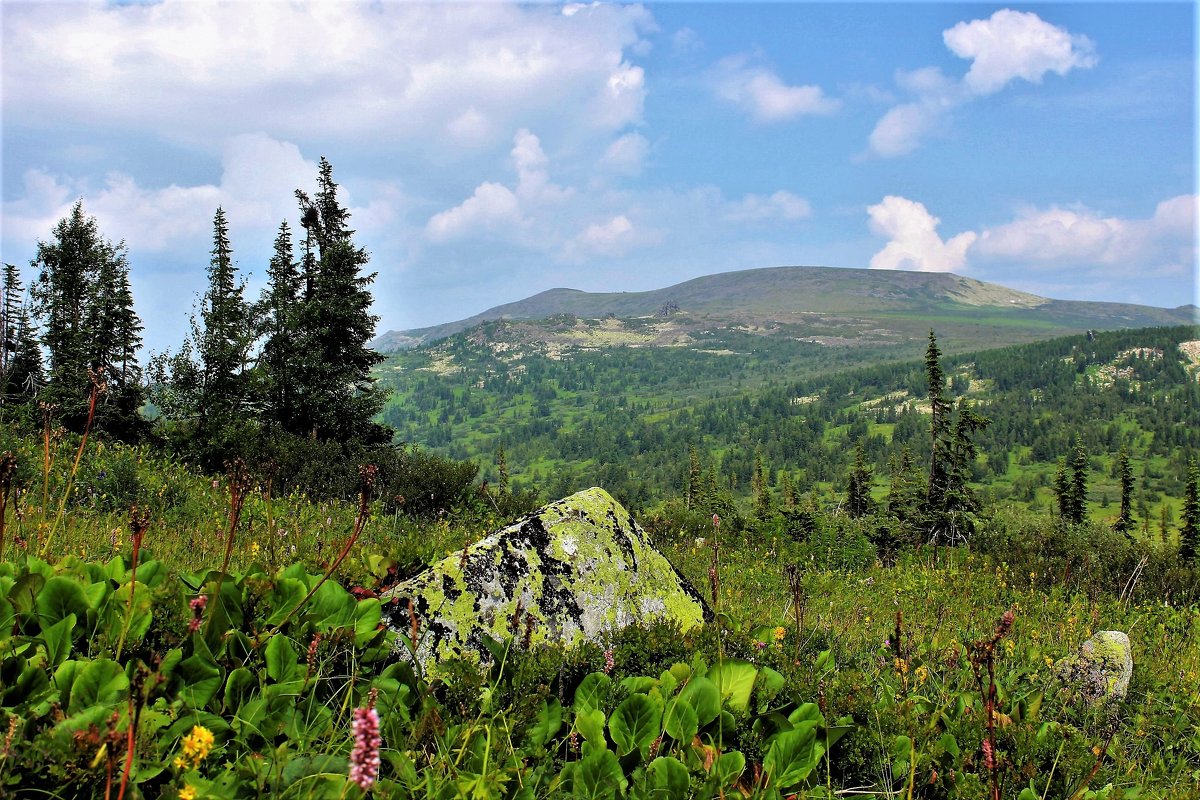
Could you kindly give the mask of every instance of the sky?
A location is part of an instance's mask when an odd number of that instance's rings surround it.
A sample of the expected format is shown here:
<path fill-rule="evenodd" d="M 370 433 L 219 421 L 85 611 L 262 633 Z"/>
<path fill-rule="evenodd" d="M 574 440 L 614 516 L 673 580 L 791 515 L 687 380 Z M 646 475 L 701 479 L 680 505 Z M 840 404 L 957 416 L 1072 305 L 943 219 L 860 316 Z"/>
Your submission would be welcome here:
<path fill-rule="evenodd" d="M 1193 3 L 943 4 L 686 3 L 529 5 L 165 0 L 155 3 L 0 2 L 3 191 L 0 256 L 33 279 L 36 247 L 79 198 L 107 238 L 125 243 L 148 349 L 177 348 L 205 282 L 215 210 L 225 209 L 237 264 L 256 297 L 280 222 L 299 228 L 294 189 L 313 189 L 320 157 L 330 160 L 359 243 L 371 254 L 378 331 L 422 327 L 463 318 L 553 287 L 622 292 L 659 288 L 705 274 L 768 266 L 805 265 L 947 271 L 1054 298 L 1131 302 L 1170 307 L 1197 301 L 1196 15 Z"/>

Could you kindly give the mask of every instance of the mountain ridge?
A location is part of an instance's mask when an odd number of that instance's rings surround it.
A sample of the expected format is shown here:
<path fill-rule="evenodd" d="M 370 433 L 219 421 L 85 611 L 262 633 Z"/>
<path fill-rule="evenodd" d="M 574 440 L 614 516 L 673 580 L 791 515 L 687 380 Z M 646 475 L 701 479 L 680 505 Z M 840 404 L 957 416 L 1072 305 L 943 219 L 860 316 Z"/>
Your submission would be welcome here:
<path fill-rule="evenodd" d="M 928 316 L 931 321 L 945 315 L 995 317 L 995 325 L 1025 325 L 1057 331 L 1154 326 L 1196 322 L 1196 306 L 1186 305 L 1171 309 L 1125 303 L 1055 300 L 952 273 L 809 266 L 781 266 L 732 271 L 701 276 L 658 289 L 634 292 L 592 292 L 562 287 L 545 290 L 520 300 L 496 306 L 468 318 L 422 328 L 384 332 L 370 343 L 380 352 L 393 352 L 435 342 L 489 321 L 508 320 L 544 320 L 561 314 L 597 320 L 606 317 L 634 318 L 680 314 L 727 325 L 778 323 L 790 329 L 814 322 L 813 315 L 848 315 L 868 322 L 915 314 Z"/>

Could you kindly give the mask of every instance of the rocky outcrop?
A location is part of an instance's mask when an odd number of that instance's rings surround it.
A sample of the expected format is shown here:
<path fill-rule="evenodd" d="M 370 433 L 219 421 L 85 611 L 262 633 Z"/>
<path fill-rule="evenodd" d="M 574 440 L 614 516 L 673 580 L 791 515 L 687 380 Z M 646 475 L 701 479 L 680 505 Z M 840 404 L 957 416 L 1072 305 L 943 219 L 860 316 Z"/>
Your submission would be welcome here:
<path fill-rule="evenodd" d="M 435 564 L 426 571 L 389 589 L 382 597 L 387 623 L 407 636 L 412 629 L 411 606 L 418 631 L 415 657 L 422 664 L 458 656 L 475 659 L 486 653 L 484 637 L 502 641 L 510 636 L 524 647 L 556 642 L 569 646 L 588 641 L 597 642 L 619 629 L 632 624 L 667 621 L 684 631 L 700 625 L 708 612 L 702 599 L 655 547 L 625 509 L 601 488 L 591 488 L 551 504 Z"/>
<path fill-rule="evenodd" d="M 1100 631 L 1081 645 L 1077 653 L 1056 663 L 1055 670 L 1058 677 L 1078 691 L 1090 703 L 1095 704 L 1123 699 L 1127 691 L 1133 668 L 1130 639 L 1126 633 L 1119 631 Z"/>

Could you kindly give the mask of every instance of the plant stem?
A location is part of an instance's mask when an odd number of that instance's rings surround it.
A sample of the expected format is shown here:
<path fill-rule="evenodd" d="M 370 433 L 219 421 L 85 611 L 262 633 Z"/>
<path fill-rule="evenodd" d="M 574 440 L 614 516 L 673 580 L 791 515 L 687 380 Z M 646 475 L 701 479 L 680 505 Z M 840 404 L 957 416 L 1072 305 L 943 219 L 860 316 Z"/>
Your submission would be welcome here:
<path fill-rule="evenodd" d="M 91 384 L 88 415 L 77 452 L 52 526 L 40 553 L 41 557 L 45 558 L 64 513 L 66 504 L 70 496 L 81 459 L 86 446 L 94 419 L 98 396 L 107 389 L 102 381 L 102 369 L 96 372 L 88 371 Z M 48 485 L 49 465 L 49 430 L 47 413 L 45 431 L 45 457 L 44 468 L 45 474 L 43 507 L 45 507 L 46 485 Z"/>

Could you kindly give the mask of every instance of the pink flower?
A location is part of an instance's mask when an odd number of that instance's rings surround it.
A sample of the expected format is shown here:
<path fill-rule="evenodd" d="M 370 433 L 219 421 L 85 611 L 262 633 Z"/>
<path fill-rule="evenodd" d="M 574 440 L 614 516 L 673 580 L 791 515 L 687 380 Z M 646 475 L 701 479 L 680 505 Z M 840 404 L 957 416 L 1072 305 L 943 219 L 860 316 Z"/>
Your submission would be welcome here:
<path fill-rule="evenodd" d="M 614 652 L 611 647 L 604 651 L 605 664 L 604 673 L 610 675 L 615 667 Z"/>
<path fill-rule="evenodd" d="M 377 711 L 373 707 L 357 708 L 353 711 L 352 726 L 354 745 L 350 758 L 349 778 L 364 791 L 368 791 L 377 779 L 380 766 L 379 750 L 381 743 L 379 732 L 379 719 Z"/>

